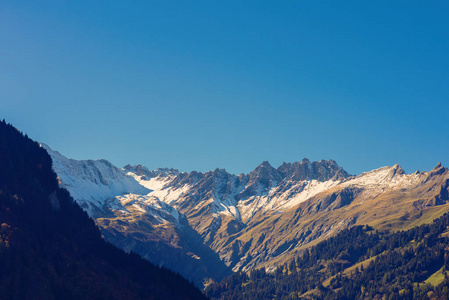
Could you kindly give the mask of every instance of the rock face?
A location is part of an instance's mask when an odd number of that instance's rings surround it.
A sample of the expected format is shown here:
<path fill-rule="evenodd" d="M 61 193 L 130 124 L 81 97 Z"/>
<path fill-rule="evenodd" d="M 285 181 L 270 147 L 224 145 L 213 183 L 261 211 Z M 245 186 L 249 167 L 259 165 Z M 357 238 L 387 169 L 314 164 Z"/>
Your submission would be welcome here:
<path fill-rule="evenodd" d="M 305 158 L 301 163 L 297 162 L 293 163 L 283 163 L 277 170 L 282 173 L 284 177 L 291 178 L 289 179 L 297 181 L 306 180 L 311 180 L 315 179 L 321 181 L 325 181 L 333 179 L 338 180 L 347 178 L 349 175 L 343 168 L 338 166 L 336 162 L 332 160 L 327 161 L 323 160 L 319 162 L 311 162 Z"/>
<path fill-rule="evenodd" d="M 248 174 L 234 175 L 220 169 L 204 173 L 197 172 L 181 173 L 173 169 L 159 169 L 152 171 L 141 165 L 133 166 L 128 165 L 120 170 L 103 161 L 76 162 L 88 168 L 101 163 L 115 171 L 111 173 L 103 172 L 102 181 L 115 182 L 103 174 L 115 174 L 113 178 L 123 178 L 130 190 L 117 190 L 103 198 L 99 193 L 95 199 L 85 199 L 79 191 L 85 189 L 78 179 L 80 171 L 73 172 L 70 164 L 65 168 L 60 167 L 67 163 L 76 164 L 47 148 L 53 159 L 55 172 L 60 176 L 63 186 L 81 203 L 91 202 L 87 207 L 96 206 L 95 210 L 87 210 L 102 229 L 105 239 L 128 251 L 134 251 L 153 262 L 171 268 L 201 285 L 208 277 L 218 281 L 232 271 L 246 270 L 263 266 L 272 269 L 293 257 L 313 243 L 331 236 L 343 229 L 356 224 L 369 224 L 376 228 L 400 228 L 421 222 L 428 211 L 436 216 L 449 210 L 447 203 L 449 199 L 449 171 L 439 164 L 432 171 L 406 174 L 399 165 L 377 169 L 357 176 L 351 176 L 333 160 L 314 162 L 304 159 L 300 162 L 284 163 L 276 169 L 265 161 Z M 100 178 L 96 180 L 98 185 L 103 184 Z M 135 183 L 145 190 L 139 191 Z"/>
<path fill-rule="evenodd" d="M 160 176 L 162 177 L 173 176 L 179 175 L 179 171 L 175 169 L 169 168 L 159 168 L 155 170 L 151 171 L 146 167 L 141 165 L 136 165 L 132 166 L 128 164 L 122 169 L 125 171 L 134 173 L 135 175 L 142 176 L 141 180 L 149 180 L 152 178 Z"/>

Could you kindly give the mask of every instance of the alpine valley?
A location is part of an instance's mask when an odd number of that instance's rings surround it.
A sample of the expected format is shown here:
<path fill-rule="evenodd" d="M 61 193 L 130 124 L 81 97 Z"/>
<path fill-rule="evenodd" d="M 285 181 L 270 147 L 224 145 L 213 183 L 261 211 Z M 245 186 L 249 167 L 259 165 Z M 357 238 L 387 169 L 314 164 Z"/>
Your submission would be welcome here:
<path fill-rule="evenodd" d="M 179 273 L 201 287 L 220 281 L 235 272 L 246 272 L 263 268 L 270 274 L 302 255 L 312 247 L 361 225 L 376 231 L 392 233 L 410 229 L 423 224 L 429 224 L 449 211 L 449 171 L 439 163 L 431 171 L 406 174 L 399 165 L 383 167 L 355 176 L 349 174 L 333 160 L 311 162 L 305 158 L 301 162 L 285 163 L 275 168 L 265 161 L 248 174 L 234 175 L 220 169 L 204 173 L 194 172 L 186 173 L 167 168 L 151 170 L 141 165 L 127 165 L 121 169 L 104 160 L 87 160 L 79 161 L 67 158 L 41 143 L 50 155 L 61 186 L 67 189 L 80 206 L 93 218 L 100 229 L 105 240 L 128 252 L 134 251 L 155 264 L 166 267 Z"/>

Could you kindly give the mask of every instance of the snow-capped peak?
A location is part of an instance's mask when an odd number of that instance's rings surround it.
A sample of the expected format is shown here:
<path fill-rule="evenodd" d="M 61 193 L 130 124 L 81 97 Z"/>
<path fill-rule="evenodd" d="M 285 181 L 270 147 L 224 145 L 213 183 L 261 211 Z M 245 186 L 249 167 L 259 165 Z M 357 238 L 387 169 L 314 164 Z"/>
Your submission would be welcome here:
<path fill-rule="evenodd" d="M 142 194 L 146 194 L 151 191 L 140 184 L 132 176 L 128 176 L 124 171 L 114 166 L 108 161 L 103 159 L 97 160 L 75 160 L 66 158 L 58 152 L 53 150 L 47 145 L 41 144 L 42 147 L 47 150 L 53 161 L 53 168 L 62 182 L 62 186 L 68 190 L 72 196 L 89 215 L 94 216 L 99 210 L 101 211 L 105 200 L 129 193 Z"/>

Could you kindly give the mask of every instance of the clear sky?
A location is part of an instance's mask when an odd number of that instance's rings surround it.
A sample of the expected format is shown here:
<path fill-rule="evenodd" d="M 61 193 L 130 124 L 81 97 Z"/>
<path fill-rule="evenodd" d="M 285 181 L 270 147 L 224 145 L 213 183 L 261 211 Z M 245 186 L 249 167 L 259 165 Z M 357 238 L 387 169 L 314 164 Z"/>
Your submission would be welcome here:
<path fill-rule="evenodd" d="M 276 168 L 283 162 L 295 162 L 307 157 L 311 160 L 334 159 L 350 173 L 355 174 L 398 162 L 407 172 L 432 169 L 438 161 L 449 167 L 449 1 L 111 1 L 0 1 L 0 115 L 32 138 L 46 143 L 66 156 L 74 159 L 105 158 L 120 167 L 126 164 L 143 164 L 150 168 L 173 167 L 185 171 L 207 171 L 220 167 L 234 173 L 249 172 L 266 159 Z"/>

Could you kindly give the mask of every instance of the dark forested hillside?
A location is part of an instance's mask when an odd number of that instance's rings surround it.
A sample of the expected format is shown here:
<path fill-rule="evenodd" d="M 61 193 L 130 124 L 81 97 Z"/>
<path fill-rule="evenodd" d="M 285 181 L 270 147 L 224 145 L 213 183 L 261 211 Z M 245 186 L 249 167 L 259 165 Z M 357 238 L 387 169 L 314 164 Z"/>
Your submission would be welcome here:
<path fill-rule="evenodd" d="M 103 241 L 97 228 L 94 223 L 73 200 L 65 190 L 59 188 L 50 157 L 44 149 L 3 120 L 0 124 L 0 285 L 0 299 L 201 299 L 206 297 L 190 283 L 181 277 L 167 270 L 153 265 L 134 254 L 127 254 Z"/>
<path fill-rule="evenodd" d="M 215 299 L 410 299 L 447 299 L 449 295 L 449 279 L 446 271 L 449 267 L 449 241 L 447 236 L 449 221 L 449 215 L 446 214 L 429 225 L 422 225 L 409 230 L 393 233 L 375 231 L 367 226 L 358 226 L 348 229 L 308 250 L 299 258 L 279 268 L 273 273 L 268 274 L 262 269 L 246 273 L 236 273 L 221 282 L 208 287 L 206 294 Z"/>

